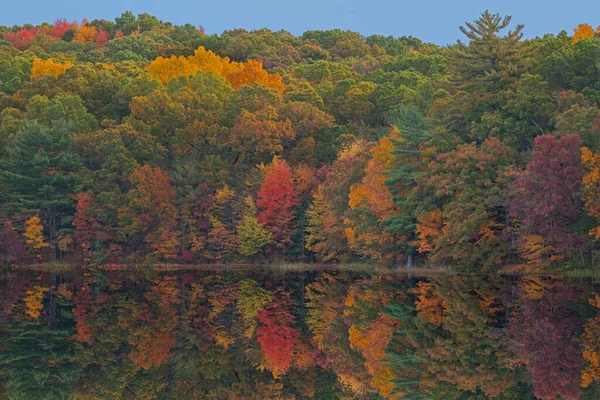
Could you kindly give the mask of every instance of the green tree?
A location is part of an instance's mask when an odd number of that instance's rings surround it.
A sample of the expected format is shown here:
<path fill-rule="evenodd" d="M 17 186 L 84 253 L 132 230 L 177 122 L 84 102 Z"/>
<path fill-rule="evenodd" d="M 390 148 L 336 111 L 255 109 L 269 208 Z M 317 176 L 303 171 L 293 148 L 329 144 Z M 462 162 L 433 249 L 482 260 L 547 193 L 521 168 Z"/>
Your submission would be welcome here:
<path fill-rule="evenodd" d="M 6 155 L 0 162 L 0 178 L 7 188 L 7 200 L 3 209 L 13 212 L 24 212 L 40 215 L 50 242 L 55 245 L 59 230 L 68 227 L 68 217 L 73 215 L 74 210 L 71 196 L 74 192 L 76 183 L 76 174 L 81 164 L 80 160 L 72 150 L 73 144 L 73 138 L 67 123 L 61 122 L 55 122 L 52 127 L 43 126 L 33 121 L 23 120 L 16 135 L 10 137 L 5 149 Z"/>

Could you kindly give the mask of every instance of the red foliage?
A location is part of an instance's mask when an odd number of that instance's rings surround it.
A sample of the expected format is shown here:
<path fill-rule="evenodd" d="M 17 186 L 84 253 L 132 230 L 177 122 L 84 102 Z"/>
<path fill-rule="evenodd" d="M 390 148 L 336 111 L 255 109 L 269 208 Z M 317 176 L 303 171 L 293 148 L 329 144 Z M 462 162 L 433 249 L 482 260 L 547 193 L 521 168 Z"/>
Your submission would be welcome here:
<path fill-rule="evenodd" d="M 21 50 L 26 49 L 34 38 L 34 36 L 39 32 L 34 28 L 29 29 L 21 29 L 17 32 L 5 32 L 3 36 L 5 40 L 10 42 L 17 48 Z"/>
<path fill-rule="evenodd" d="M 77 202 L 76 207 L 76 212 L 72 223 L 76 230 L 74 237 L 77 251 L 81 253 L 85 257 L 87 257 L 92 248 L 92 240 L 99 234 L 100 226 L 99 222 L 93 217 L 90 215 L 90 210 L 94 205 L 94 196 L 90 193 L 80 193 L 74 197 Z"/>
<path fill-rule="evenodd" d="M 529 163 L 525 172 L 517 181 L 517 195 L 510 208 L 512 214 L 520 220 L 524 236 L 531 235 L 539 235 L 545 240 L 546 244 L 553 247 L 557 253 L 564 253 L 579 245 L 579 239 L 576 234 L 570 231 L 570 227 L 579 217 L 582 206 L 580 192 L 583 173 L 581 162 L 581 142 L 578 134 L 564 135 L 559 141 L 556 137 L 549 135 L 538 136 L 534 142 L 533 158 Z"/>
<path fill-rule="evenodd" d="M 579 319 L 569 306 L 577 298 L 577 291 L 564 282 L 560 283 L 546 292 L 542 298 L 527 301 L 522 306 L 520 314 L 510 321 L 510 330 L 514 337 L 518 355 L 532 377 L 535 397 L 542 399 L 555 399 L 558 395 L 565 399 L 580 399 L 580 388 L 581 353 L 577 339 L 579 328 Z"/>
<path fill-rule="evenodd" d="M 260 325 L 256 328 L 257 340 L 264 353 L 267 368 L 276 376 L 286 373 L 292 364 L 295 345 L 300 332 L 292 326 L 295 319 L 287 310 L 284 310 L 281 303 L 277 302 L 269 305 L 257 315 Z"/>
<path fill-rule="evenodd" d="M 96 38 L 96 43 L 98 47 L 102 48 L 110 39 L 108 32 L 104 30 L 100 30 Z"/>
<path fill-rule="evenodd" d="M 9 264 L 14 263 L 30 262 L 32 258 L 29 254 L 25 245 L 15 230 L 10 222 L 6 221 L 6 222 L 1 223 L 0 232 L 0 263 L 5 263 Z"/>
<path fill-rule="evenodd" d="M 273 235 L 276 242 L 279 247 L 284 247 L 291 242 L 291 236 L 293 232 L 292 222 L 295 214 L 294 209 L 298 203 L 297 195 L 293 185 L 292 172 L 290 167 L 284 161 L 277 161 L 268 170 L 265 176 L 264 181 L 257 196 L 257 206 L 261 210 L 258 216 L 258 221 L 264 225 Z"/>
<path fill-rule="evenodd" d="M 52 37 L 57 38 L 59 39 L 63 37 L 66 32 L 71 29 L 77 30 L 78 26 L 77 22 L 68 23 L 66 19 L 57 19 L 54 24 L 51 34 Z"/>

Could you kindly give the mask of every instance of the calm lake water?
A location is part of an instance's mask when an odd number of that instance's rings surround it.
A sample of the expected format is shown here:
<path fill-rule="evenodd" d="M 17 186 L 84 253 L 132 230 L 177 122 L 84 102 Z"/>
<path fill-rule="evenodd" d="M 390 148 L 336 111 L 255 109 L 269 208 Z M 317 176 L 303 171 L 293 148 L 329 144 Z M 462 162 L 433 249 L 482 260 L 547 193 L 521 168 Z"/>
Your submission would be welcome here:
<path fill-rule="evenodd" d="M 475 275 L 421 278 L 334 271 L 287 272 L 275 271 L 222 271 L 80 270 L 56 273 L 27 269 L 0 270 L 0 399 L 327 399 L 560 399 L 600 399 L 600 281 L 554 277 Z"/>

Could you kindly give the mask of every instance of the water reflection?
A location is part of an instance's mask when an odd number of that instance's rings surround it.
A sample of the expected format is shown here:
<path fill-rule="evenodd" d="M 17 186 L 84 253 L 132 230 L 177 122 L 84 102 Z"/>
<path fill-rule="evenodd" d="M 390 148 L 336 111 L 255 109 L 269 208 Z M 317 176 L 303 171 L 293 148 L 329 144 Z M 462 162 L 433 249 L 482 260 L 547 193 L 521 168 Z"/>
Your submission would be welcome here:
<path fill-rule="evenodd" d="M 534 399 L 600 399 L 600 292 L 595 282 L 548 277 L 460 276 L 416 279 L 399 276 L 375 276 L 337 272 L 245 272 L 96 270 L 55 273 L 23 269 L 0 271 L 0 399 L 278 399 Z"/>

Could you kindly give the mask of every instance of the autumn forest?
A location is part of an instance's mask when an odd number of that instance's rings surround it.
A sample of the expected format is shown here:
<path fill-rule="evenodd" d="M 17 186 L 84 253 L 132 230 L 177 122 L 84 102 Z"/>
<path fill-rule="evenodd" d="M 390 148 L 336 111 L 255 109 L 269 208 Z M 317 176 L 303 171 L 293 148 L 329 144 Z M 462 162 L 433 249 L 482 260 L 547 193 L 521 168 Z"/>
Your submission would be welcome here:
<path fill-rule="evenodd" d="M 210 35 L 201 27 L 166 23 L 150 15 L 125 13 L 113 20 L 66 21 L 0 28 L 0 264 L 19 265 L 57 262 L 92 265 L 139 264 L 257 264 L 279 262 L 340 263 L 378 263 L 393 266 L 456 266 L 463 270 L 492 271 L 506 265 L 528 268 L 593 267 L 598 264 L 600 232 L 600 29 L 583 24 L 570 31 L 525 40 L 520 26 L 507 17 L 487 12 L 460 27 L 465 39 L 445 48 L 410 37 L 363 36 L 346 30 L 308 31 L 298 37 L 286 32 L 233 30 Z"/>

